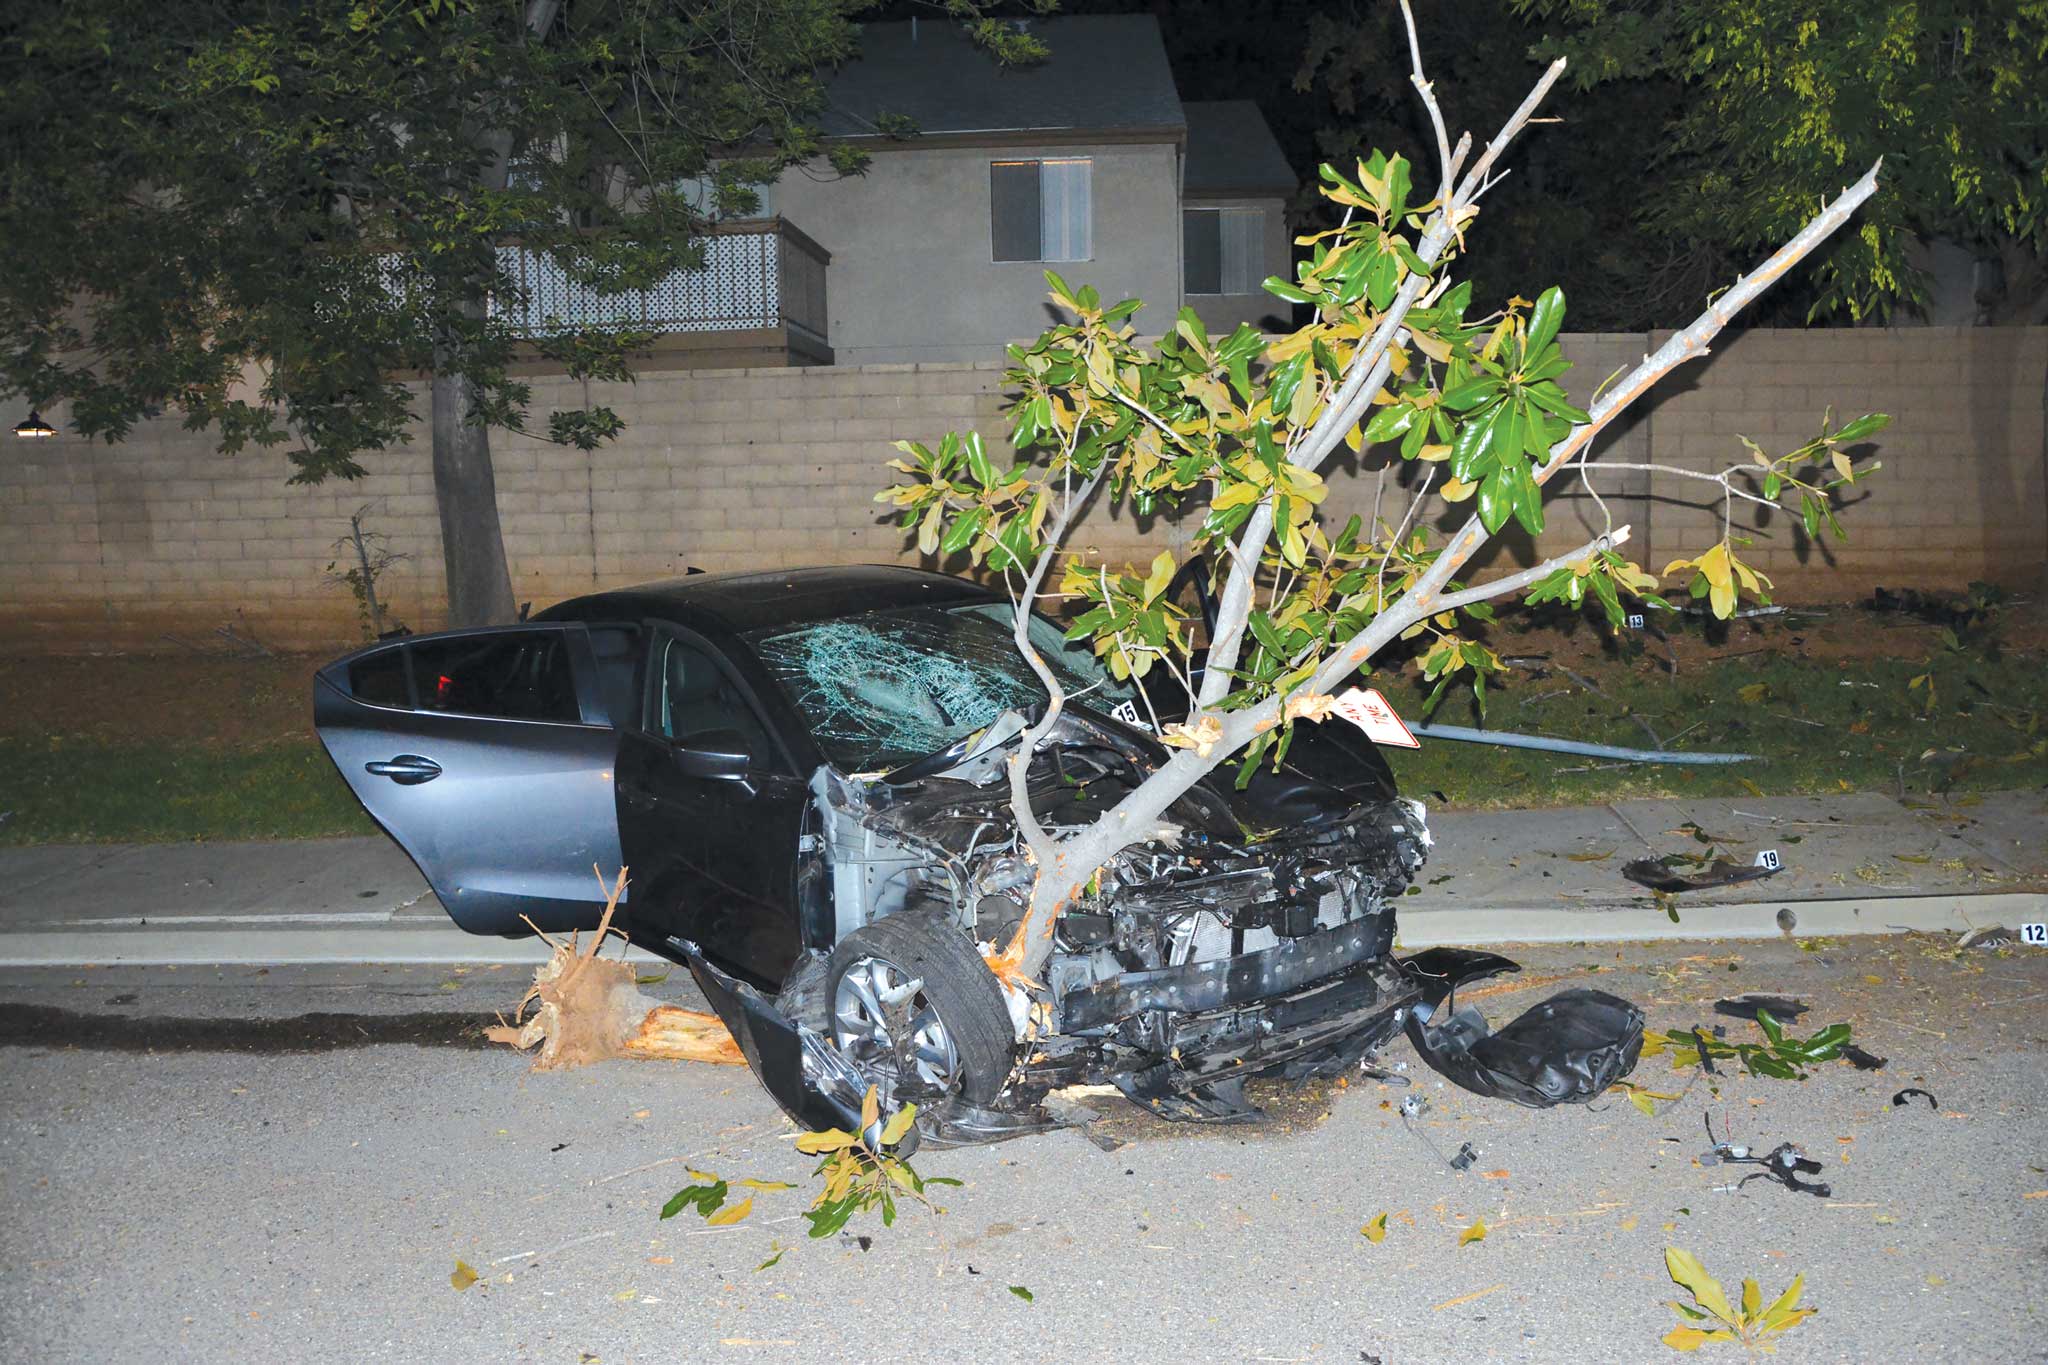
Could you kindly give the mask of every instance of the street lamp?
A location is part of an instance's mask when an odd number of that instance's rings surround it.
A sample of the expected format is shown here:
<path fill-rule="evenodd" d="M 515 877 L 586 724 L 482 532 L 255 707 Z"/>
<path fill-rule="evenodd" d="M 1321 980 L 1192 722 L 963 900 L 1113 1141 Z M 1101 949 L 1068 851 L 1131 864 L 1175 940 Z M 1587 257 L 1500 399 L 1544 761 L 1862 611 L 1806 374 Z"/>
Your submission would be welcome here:
<path fill-rule="evenodd" d="M 54 437 L 58 434 L 55 428 L 42 419 L 38 411 L 32 410 L 27 419 L 15 425 L 13 430 L 16 437 L 27 439 L 42 439 Z"/>

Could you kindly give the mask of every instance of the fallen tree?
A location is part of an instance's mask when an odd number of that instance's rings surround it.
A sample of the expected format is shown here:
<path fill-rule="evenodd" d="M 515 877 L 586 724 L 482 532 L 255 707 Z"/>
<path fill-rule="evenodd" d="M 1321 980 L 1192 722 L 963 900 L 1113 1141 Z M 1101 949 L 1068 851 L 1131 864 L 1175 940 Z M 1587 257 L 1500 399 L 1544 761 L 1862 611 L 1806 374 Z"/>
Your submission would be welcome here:
<path fill-rule="evenodd" d="M 1513 144 L 1564 71 L 1558 59 L 1477 155 L 1469 133 L 1453 144 L 1423 67 L 1412 16 L 1404 5 L 1414 85 L 1435 131 L 1438 190 L 1414 205 L 1411 163 L 1379 152 L 1348 174 L 1324 165 L 1320 191 L 1343 210 L 1341 226 L 1298 241 L 1311 250 L 1291 281 L 1268 278 L 1267 291 L 1315 312 L 1300 330 L 1271 341 L 1246 325 L 1217 339 L 1185 308 L 1155 348 L 1141 345 L 1130 322 L 1141 300 L 1105 305 L 1095 289 L 1046 274 L 1053 302 L 1071 318 L 1011 352 L 1010 439 L 1021 461 L 1005 469 L 978 432 L 898 445 L 900 482 L 876 496 L 896 506 L 927 557 L 963 557 L 1000 575 L 1017 607 L 1014 643 L 1044 685 L 1048 701 L 1010 757 L 1010 800 L 1035 873 L 1028 904 L 1006 944 L 985 944 L 984 959 L 1011 995 L 1034 996 L 1061 916 L 1119 851 L 1173 833 L 1161 823 L 1173 802 L 1226 760 L 1280 762 L 1299 722 L 1323 723 L 1339 706 L 1338 691 L 1397 641 L 1416 641 L 1416 663 L 1439 691 L 1460 676 L 1481 691 L 1501 661 L 1462 629 L 1507 596 L 1599 606 L 1618 628 L 1626 598 L 1659 605 L 1659 578 L 1671 576 L 1722 618 L 1745 597 L 1766 602 L 1770 582 L 1742 560 L 1732 514 L 1735 501 L 1788 507 L 1813 537 L 1835 524 L 1833 493 L 1872 472 L 1849 452 L 1889 420 L 1867 415 L 1777 456 L 1749 443 L 1741 462 L 1719 472 L 1655 468 L 1709 484 L 1723 507 L 1720 539 L 1656 575 L 1621 555 L 1630 535 L 1598 502 L 1605 528 L 1576 549 L 1482 584 L 1463 582 L 1460 571 L 1511 520 L 1533 535 L 1544 529 L 1543 496 L 1556 479 L 1575 477 L 1599 497 L 1591 451 L 1593 439 L 1675 367 L 1701 356 L 1733 317 L 1844 224 L 1877 189 L 1877 165 L 1815 214 L 1805 227 L 1582 410 L 1558 387 L 1565 300 L 1557 288 L 1471 319 L 1471 288 L 1448 275 Z M 1057 595 L 1082 605 L 1068 638 L 1088 640 L 1115 678 L 1170 674 L 1187 698 L 1186 719 L 1154 727 L 1177 753 L 1091 825 L 1053 833 L 1035 816 L 1025 780 L 1031 753 L 1053 730 L 1069 697 L 1025 632 L 1029 613 Z M 1078 516 L 1099 494 L 1139 515 L 1174 516 L 1195 527 L 1187 557 L 1205 556 L 1219 605 L 1205 658 L 1198 659 L 1187 613 L 1164 595 L 1179 566 L 1171 553 L 1116 572 L 1065 545 Z M 1384 454 L 1372 519 L 1332 529 L 1320 517 L 1325 468 L 1340 447 Z M 1465 504 L 1471 512 L 1448 536 L 1432 538 L 1430 509 Z M 1389 470 L 1419 468 L 1406 509 L 1393 513 Z"/>

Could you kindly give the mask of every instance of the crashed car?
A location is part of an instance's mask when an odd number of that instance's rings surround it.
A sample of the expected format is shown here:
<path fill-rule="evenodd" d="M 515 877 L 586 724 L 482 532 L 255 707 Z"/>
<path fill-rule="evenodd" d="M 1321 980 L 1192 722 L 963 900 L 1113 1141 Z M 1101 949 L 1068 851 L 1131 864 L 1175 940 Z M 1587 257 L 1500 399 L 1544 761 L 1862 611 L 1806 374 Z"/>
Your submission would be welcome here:
<path fill-rule="evenodd" d="M 688 966 L 770 1093 L 802 1123 L 850 1126 L 870 1085 L 889 1109 L 914 1100 L 928 1138 L 984 1140 L 1049 1126 L 1046 1096 L 1069 1085 L 1109 1083 L 1165 1117 L 1223 1120 L 1257 1115 L 1242 1089 L 1247 1077 L 1328 1075 L 1356 1066 L 1405 1027 L 1430 1062 L 1467 1087 L 1537 1105 L 1590 1098 L 1634 1064 L 1642 1018 L 1627 1003 L 1590 991 L 1493 1035 L 1475 1010 L 1454 1008 L 1458 984 L 1515 967 L 1497 956 L 1439 948 L 1404 962 L 1394 956 L 1395 908 L 1431 844 L 1421 805 L 1398 797 L 1386 762 L 1362 734 L 1342 724 L 1302 725 L 1280 771 L 1267 765 L 1240 791 L 1225 768 L 1176 801 L 1156 835 L 1117 854 L 1058 921 L 1055 951 L 1031 990 L 1004 987 L 983 961 L 1022 917 L 1033 876 L 1010 806 L 1008 763 L 1045 694 L 1015 646 L 1009 599 L 972 582 L 899 568 L 866 567 L 685 578 L 576 598 L 517 625 L 413 637 L 360 650 L 318 671 L 315 728 L 355 795 L 418 865 L 455 923 L 480 935 L 594 928 L 604 905 L 596 868 L 631 870 L 616 921 L 635 945 Z M 1087 826 L 1165 761 L 1152 701 L 1106 675 L 1049 620 L 1033 617 L 1028 630 L 1071 698 L 1027 766 L 1032 806 L 1049 833 Z"/>

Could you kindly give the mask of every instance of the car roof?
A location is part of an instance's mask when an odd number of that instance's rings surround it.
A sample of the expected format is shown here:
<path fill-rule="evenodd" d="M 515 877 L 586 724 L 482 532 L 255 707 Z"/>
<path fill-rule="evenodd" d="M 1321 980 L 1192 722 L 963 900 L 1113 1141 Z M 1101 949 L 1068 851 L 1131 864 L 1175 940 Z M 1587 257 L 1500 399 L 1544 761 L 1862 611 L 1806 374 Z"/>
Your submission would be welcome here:
<path fill-rule="evenodd" d="M 999 593 L 965 579 L 897 566 L 859 565 L 740 573 L 702 573 L 603 592 L 565 601 L 538 614 L 537 619 L 607 620 L 674 619 L 683 622 L 711 622 L 736 634 L 925 604 L 949 606 L 1008 600 Z"/>

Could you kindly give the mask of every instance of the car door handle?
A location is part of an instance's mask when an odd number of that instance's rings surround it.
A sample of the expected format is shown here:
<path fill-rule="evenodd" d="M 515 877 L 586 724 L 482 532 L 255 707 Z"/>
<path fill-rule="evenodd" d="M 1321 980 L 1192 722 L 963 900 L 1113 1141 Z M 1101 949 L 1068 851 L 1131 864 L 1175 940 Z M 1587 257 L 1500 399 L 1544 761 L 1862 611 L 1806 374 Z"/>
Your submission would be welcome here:
<path fill-rule="evenodd" d="M 387 777 L 402 785 L 416 785 L 431 780 L 442 772 L 441 766 L 426 757 L 410 754 L 401 754 L 388 761 L 374 761 L 366 764 L 365 769 L 369 774 Z"/>

